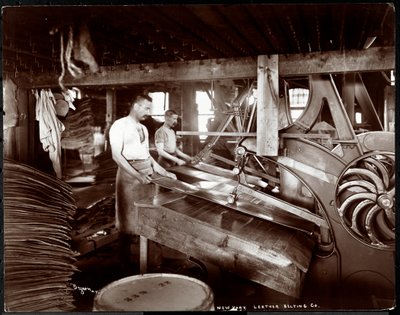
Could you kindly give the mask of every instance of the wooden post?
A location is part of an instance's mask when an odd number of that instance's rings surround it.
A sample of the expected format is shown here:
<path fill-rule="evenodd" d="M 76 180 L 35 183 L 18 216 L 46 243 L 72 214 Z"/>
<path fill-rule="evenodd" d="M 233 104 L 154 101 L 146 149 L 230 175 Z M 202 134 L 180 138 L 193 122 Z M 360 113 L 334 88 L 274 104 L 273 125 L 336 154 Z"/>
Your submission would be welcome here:
<path fill-rule="evenodd" d="M 395 103 L 396 105 L 395 98 L 395 90 L 394 86 L 386 86 L 384 90 L 385 97 L 384 102 L 384 130 L 394 132 L 395 130 L 395 122 L 396 108 Z"/>
<path fill-rule="evenodd" d="M 182 129 L 190 131 L 198 131 L 198 113 L 196 101 L 196 92 L 195 85 L 191 83 L 183 84 L 182 91 Z M 199 146 L 198 136 L 189 136 L 184 138 L 183 145 L 184 152 L 192 156 L 198 153 L 198 144 Z"/>
<path fill-rule="evenodd" d="M 267 156 L 277 156 L 279 143 L 278 132 L 278 126 L 279 86 L 278 55 L 273 55 L 269 57 L 264 55 L 258 56 L 257 69 L 257 140 L 257 154 Z"/>
<path fill-rule="evenodd" d="M 143 274 L 147 272 L 148 254 L 148 240 L 146 237 L 142 236 L 140 236 L 140 245 L 139 252 L 140 250 L 139 257 L 139 263 L 140 273 Z"/>
<path fill-rule="evenodd" d="M 343 101 L 345 108 L 350 120 L 353 127 L 354 127 L 355 123 L 355 109 L 354 111 L 355 103 L 355 73 L 345 73 L 343 77 L 342 96 Z"/>
<path fill-rule="evenodd" d="M 3 81 L 3 158 L 8 158 L 16 160 L 15 151 L 15 129 L 18 122 L 17 92 L 17 87 L 15 83 L 10 79 L 6 76 Z"/>
<path fill-rule="evenodd" d="M 181 105 L 182 97 L 182 92 L 180 88 L 175 88 L 170 91 L 169 92 L 169 109 L 175 110 L 180 116 L 182 112 L 182 103 Z"/>
<path fill-rule="evenodd" d="M 106 92 L 106 125 L 104 133 L 105 133 L 105 140 L 106 138 L 108 143 L 108 136 L 109 130 L 113 122 L 115 121 L 116 117 L 116 93 L 115 89 L 107 89 Z M 108 149 L 106 144 L 106 150 Z"/>
<path fill-rule="evenodd" d="M 29 119 L 29 109 L 28 111 L 29 99 L 28 90 L 17 88 L 17 104 L 19 116 L 18 123 L 17 127 L 15 128 L 16 146 L 16 158 L 18 162 L 29 164 L 29 159 L 30 155 L 29 148 L 30 147 L 29 126 L 28 117 Z"/>

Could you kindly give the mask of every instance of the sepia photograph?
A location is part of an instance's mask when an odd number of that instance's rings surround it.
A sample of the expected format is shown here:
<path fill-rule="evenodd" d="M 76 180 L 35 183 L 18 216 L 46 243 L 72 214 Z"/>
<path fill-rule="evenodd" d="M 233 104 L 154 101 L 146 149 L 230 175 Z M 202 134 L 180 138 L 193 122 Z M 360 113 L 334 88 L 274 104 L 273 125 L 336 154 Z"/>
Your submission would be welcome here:
<path fill-rule="evenodd" d="M 2 6 L 3 162 L 3 312 L 131 312 L 164 311 L 322 312 L 327 311 L 387 311 L 396 308 L 395 121 L 396 16 L 394 2 L 259 3 L 250 2 L 225 4 L 27 5 Z"/>

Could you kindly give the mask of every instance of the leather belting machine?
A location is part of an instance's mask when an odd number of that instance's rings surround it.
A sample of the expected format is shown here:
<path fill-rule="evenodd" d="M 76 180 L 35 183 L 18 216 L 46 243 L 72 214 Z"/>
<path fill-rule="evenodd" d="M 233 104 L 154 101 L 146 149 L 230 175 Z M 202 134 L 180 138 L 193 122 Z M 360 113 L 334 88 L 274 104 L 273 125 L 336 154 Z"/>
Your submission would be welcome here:
<path fill-rule="evenodd" d="M 166 178 L 160 178 L 153 181 L 158 184 L 174 190 L 136 203 L 137 217 L 137 234 L 187 254 L 200 260 L 208 261 L 220 267 L 290 296 L 296 297 L 300 295 L 304 276 L 309 267 L 315 242 L 310 236 L 313 226 L 304 220 L 290 217 L 285 215 L 277 215 L 275 219 L 286 225 L 276 224 L 264 218 L 274 215 L 268 211 L 258 211 L 256 206 L 248 200 L 243 200 L 235 206 L 235 210 L 218 203 L 218 200 L 225 203 L 229 193 L 219 191 L 217 186 L 227 188 L 230 184 L 218 181 L 212 190 L 209 182 L 199 182 L 191 184 Z M 218 176 L 195 170 L 205 176 L 216 177 Z M 302 230 L 288 228 L 289 225 L 298 225 Z M 192 170 L 180 167 L 181 172 Z M 207 189 L 201 188 L 202 184 L 207 184 Z"/>
<path fill-rule="evenodd" d="M 306 276 L 320 288 L 334 287 L 344 292 L 353 288 L 368 296 L 383 297 L 394 302 L 395 204 L 395 178 L 394 133 L 381 131 L 382 126 L 360 78 L 355 81 L 355 94 L 360 107 L 368 113 L 370 122 L 375 125 L 374 131 L 356 134 L 330 75 L 318 75 L 309 77 L 310 89 L 310 98 L 306 108 L 299 119 L 279 130 L 280 147 L 278 157 L 257 156 L 255 138 L 241 138 L 236 147 L 232 170 L 219 168 L 202 162 L 204 151 L 196 164 L 171 169 L 179 179 L 175 181 L 163 178 L 155 178 L 154 183 L 173 190 L 137 203 L 138 234 L 203 260 L 212 262 L 228 270 L 287 295 L 299 297 Z M 313 132 L 317 123 L 321 124 L 321 111 L 324 106 L 329 110 L 335 132 L 331 134 L 320 134 Z"/>

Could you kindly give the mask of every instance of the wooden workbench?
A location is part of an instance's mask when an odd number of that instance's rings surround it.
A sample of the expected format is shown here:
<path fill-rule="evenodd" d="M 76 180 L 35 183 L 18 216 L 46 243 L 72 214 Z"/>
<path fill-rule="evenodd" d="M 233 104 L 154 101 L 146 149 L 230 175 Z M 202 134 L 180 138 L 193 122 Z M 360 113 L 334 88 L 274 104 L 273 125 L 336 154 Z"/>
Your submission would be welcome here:
<path fill-rule="evenodd" d="M 155 196 L 149 197 L 136 203 L 136 210 L 137 234 L 141 236 L 141 266 L 146 260 L 146 253 L 147 249 L 145 240 L 149 239 L 187 254 L 198 259 L 210 262 L 224 269 L 261 284 L 272 289 L 290 296 L 296 297 L 300 295 L 305 274 L 309 267 L 315 242 L 308 236 L 302 232 L 238 212 L 202 199 L 172 191 Z"/>

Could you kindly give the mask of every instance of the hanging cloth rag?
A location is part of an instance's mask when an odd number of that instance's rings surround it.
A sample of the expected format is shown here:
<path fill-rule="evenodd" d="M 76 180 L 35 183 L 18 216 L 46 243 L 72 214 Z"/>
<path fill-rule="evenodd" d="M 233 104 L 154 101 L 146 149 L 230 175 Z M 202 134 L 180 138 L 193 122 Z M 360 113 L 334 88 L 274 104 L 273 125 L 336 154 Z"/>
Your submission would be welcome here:
<path fill-rule="evenodd" d="M 39 121 L 39 132 L 40 138 L 44 151 L 49 152 L 50 161 L 52 161 L 53 167 L 57 177 L 60 178 L 62 174 L 61 169 L 61 134 L 65 128 L 61 121 L 57 117 L 55 107 L 56 101 L 54 96 L 50 89 L 42 89 L 40 93 L 36 90 L 33 92 L 36 99 L 36 120 Z"/>

